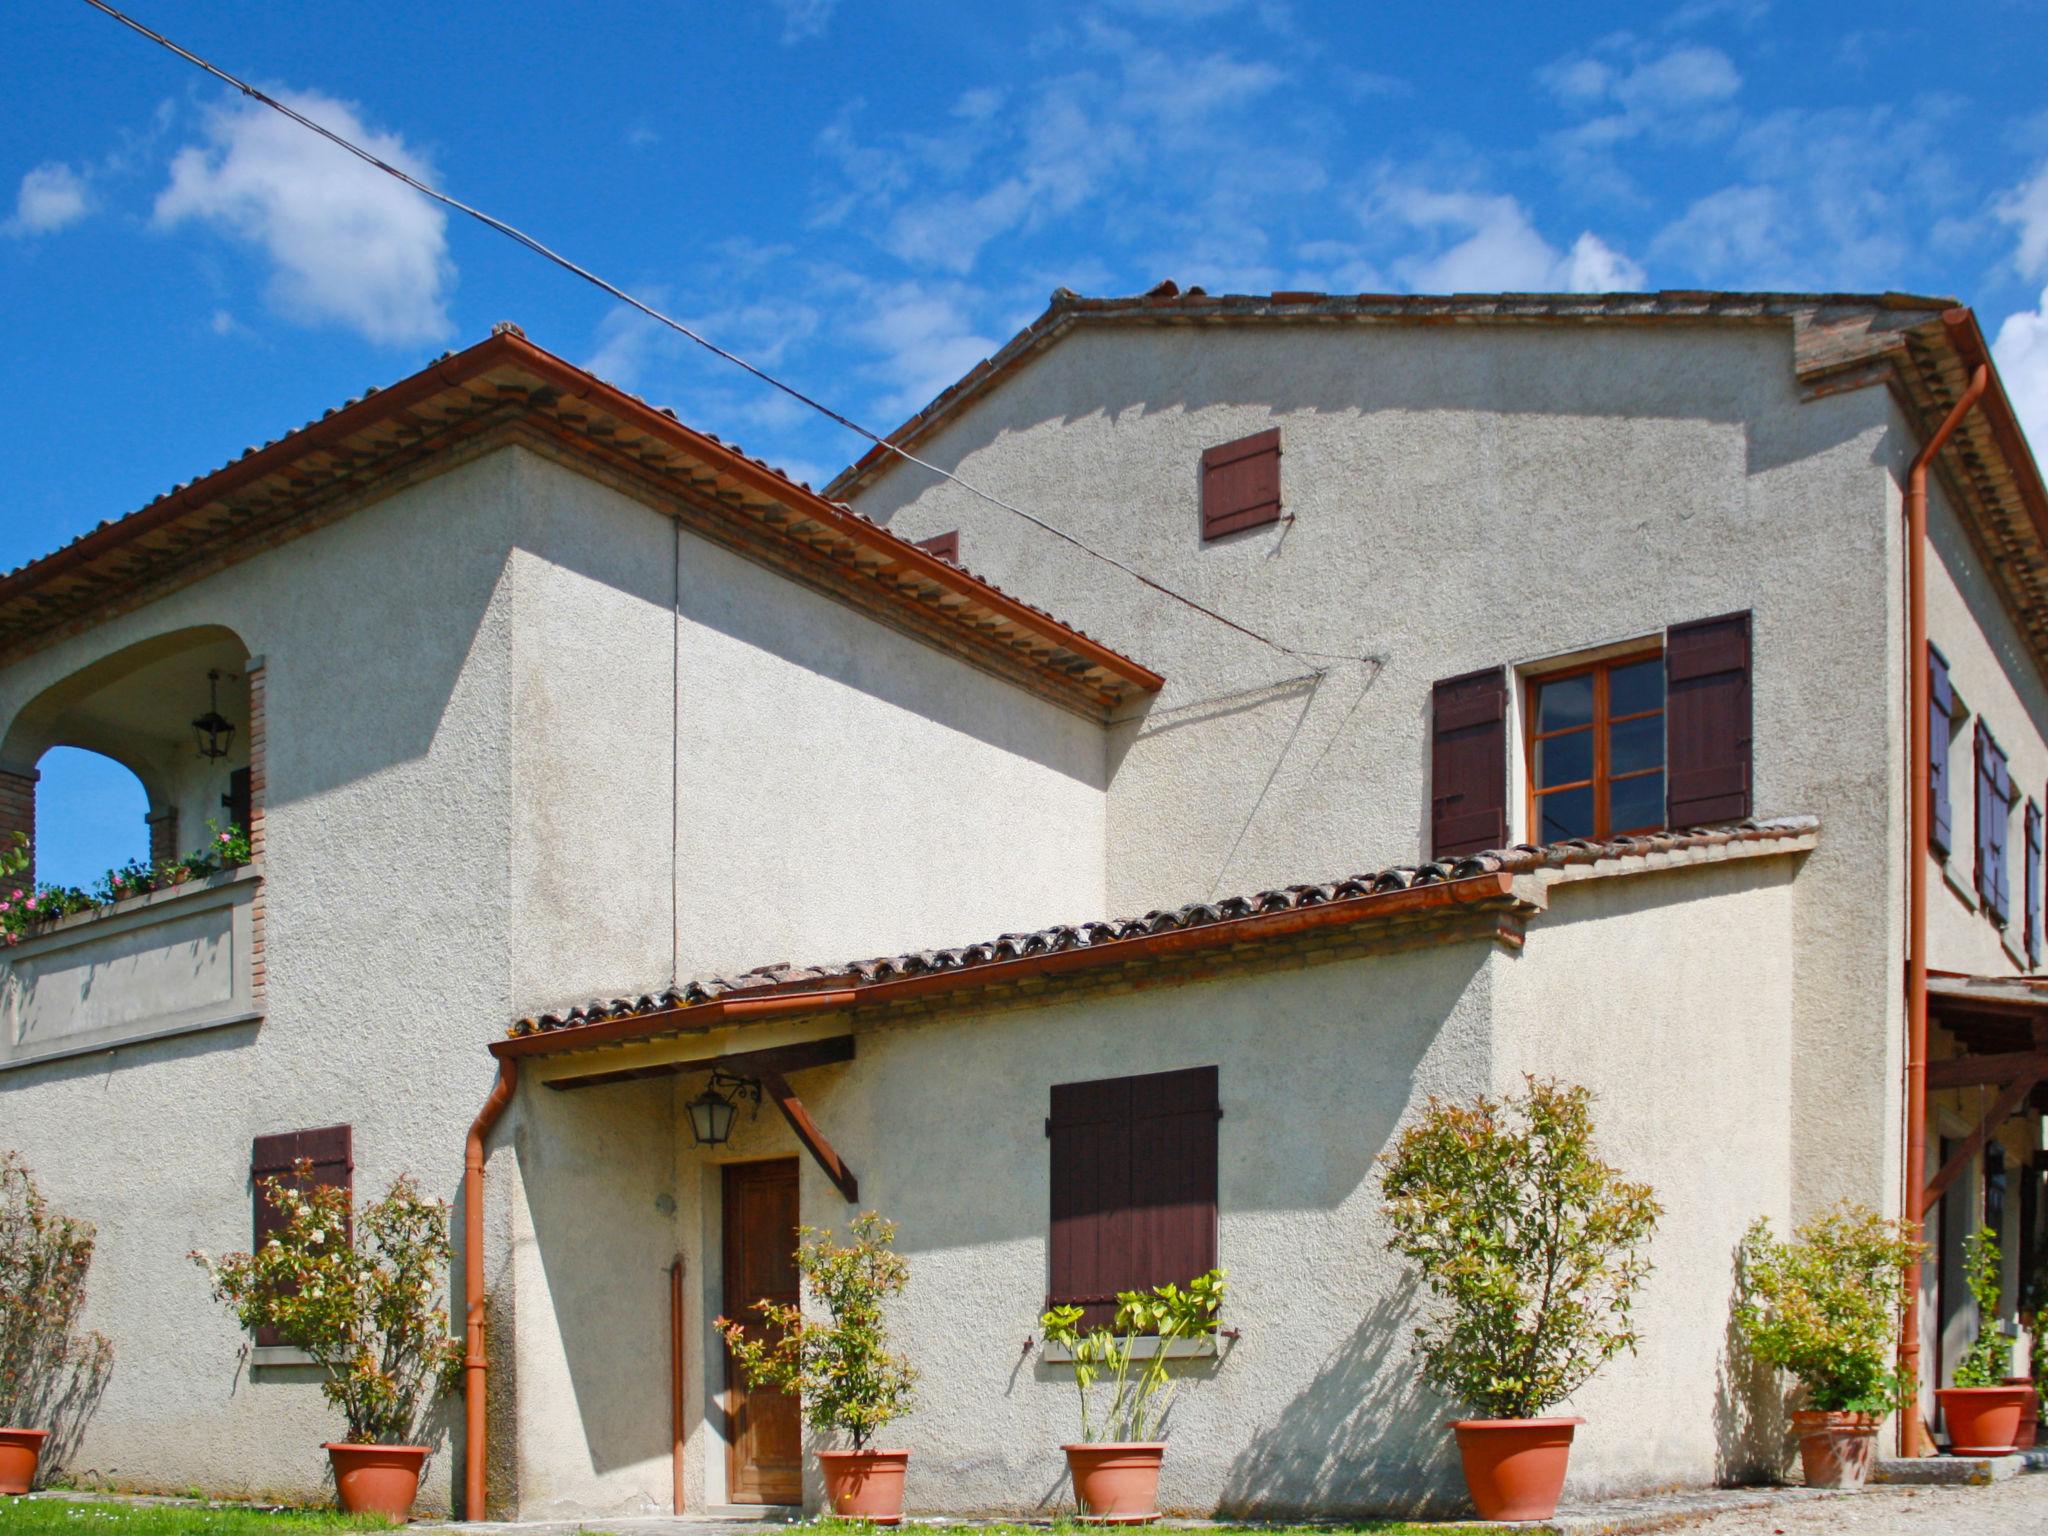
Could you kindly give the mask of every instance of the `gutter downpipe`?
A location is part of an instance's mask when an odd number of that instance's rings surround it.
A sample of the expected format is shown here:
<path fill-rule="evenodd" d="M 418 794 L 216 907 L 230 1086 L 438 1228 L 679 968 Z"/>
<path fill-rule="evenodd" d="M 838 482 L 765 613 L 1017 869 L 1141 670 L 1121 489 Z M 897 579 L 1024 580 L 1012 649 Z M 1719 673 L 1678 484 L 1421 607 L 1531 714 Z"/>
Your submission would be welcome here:
<path fill-rule="evenodd" d="M 485 1519 L 487 1430 L 486 1403 L 488 1364 L 485 1348 L 484 1223 L 483 1219 L 485 1139 L 513 1097 L 519 1079 L 519 1061 L 499 1059 L 497 1080 L 468 1131 L 465 1148 L 463 1249 L 465 1308 L 464 1400 L 465 1445 L 463 1521 Z"/>
<path fill-rule="evenodd" d="M 1931 464 L 1989 387 L 1989 366 L 1979 364 L 1957 402 L 1911 463 L 1906 486 L 1909 658 L 1909 922 L 1906 991 L 1906 1124 L 1904 1224 L 1916 1238 L 1925 1228 L 1926 1061 L 1928 1027 L 1926 946 L 1929 830 L 1931 822 L 1931 699 L 1926 602 L 1927 484 Z M 1901 1376 L 1916 1383 L 1914 1398 L 1901 1415 L 1899 1446 L 1901 1456 L 1917 1457 L 1928 1453 L 1917 1388 L 1921 1351 L 1921 1263 L 1917 1260 L 1905 1267 L 1900 1356 Z"/>

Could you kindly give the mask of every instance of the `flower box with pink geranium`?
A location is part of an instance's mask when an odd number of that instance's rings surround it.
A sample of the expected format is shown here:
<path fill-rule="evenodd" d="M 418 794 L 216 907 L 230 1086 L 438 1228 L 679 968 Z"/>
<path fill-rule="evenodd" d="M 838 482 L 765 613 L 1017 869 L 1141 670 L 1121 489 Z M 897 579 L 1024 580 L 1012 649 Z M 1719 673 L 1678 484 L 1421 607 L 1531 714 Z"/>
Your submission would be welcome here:
<path fill-rule="evenodd" d="M 15 947 L 27 936 L 66 916 L 110 908 L 128 900 L 247 865 L 252 854 L 247 832 L 237 824 L 222 828 L 210 820 L 208 841 L 182 857 L 153 865 L 135 860 L 107 871 L 93 888 L 29 882 L 22 884 L 32 861 L 32 846 L 25 834 L 15 832 L 12 846 L 0 853 L 0 943 Z"/>

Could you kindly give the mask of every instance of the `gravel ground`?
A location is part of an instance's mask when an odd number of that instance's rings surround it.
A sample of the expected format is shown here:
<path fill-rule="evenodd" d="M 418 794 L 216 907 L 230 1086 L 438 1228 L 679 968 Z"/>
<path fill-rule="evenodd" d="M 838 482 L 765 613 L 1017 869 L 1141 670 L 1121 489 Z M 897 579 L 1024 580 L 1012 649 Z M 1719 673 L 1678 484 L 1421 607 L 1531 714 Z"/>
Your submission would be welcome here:
<path fill-rule="evenodd" d="M 1823 1533 L 1849 1532 L 1859 1536 L 1971 1536 L 2048 1536 L 2048 1475 L 2030 1474 L 1982 1488 L 1870 1488 L 1858 1496 L 1769 1509 L 1735 1512 L 1682 1526 L 1685 1536 L 1819 1536 Z"/>

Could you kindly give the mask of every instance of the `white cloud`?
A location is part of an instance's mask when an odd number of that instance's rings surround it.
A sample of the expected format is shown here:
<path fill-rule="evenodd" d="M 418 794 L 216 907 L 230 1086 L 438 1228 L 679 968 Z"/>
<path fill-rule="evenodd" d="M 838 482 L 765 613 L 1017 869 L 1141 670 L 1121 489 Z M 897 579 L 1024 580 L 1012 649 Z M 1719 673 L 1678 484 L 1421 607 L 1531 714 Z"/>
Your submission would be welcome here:
<path fill-rule="evenodd" d="M 969 295 L 957 290 L 914 283 L 902 283 L 872 289 L 858 305 L 859 317 L 847 328 L 850 335 L 865 343 L 879 355 L 867 371 L 888 389 L 877 407 L 900 417 L 920 407 L 994 351 L 999 343 L 979 333 L 970 315 Z"/>
<path fill-rule="evenodd" d="M 839 0 L 771 0 L 772 7 L 781 15 L 783 22 L 781 41 L 787 46 L 823 36 L 830 24 Z"/>
<path fill-rule="evenodd" d="M 2042 291 L 2035 309 L 2010 315 L 2000 326 L 1993 348 L 2002 380 L 2038 457 L 2048 452 L 2048 289 Z M 2017 239 L 2015 262 L 2022 275 L 2033 280 L 2048 275 L 2048 162 L 2044 162 L 2031 178 L 2000 201 L 1996 210 L 1999 220 L 2015 228 Z"/>
<path fill-rule="evenodd" d="M 1744 184 L 1727 187 L 1694 201 L 1656 236 L 1649 250 L 1661 266 L 1679 267 L 1696 279 L 1732 286 L 1779 290 L 1796 289 L 1808 280 L 1808 268 L 1783 244 L 1782 233 L 1797 226 L 1789 220 L 1779 191 L 1766 186 Z"/>
<path fill-rule="evenodd" d="M 23 177 L 18 190 L 15 213 L 0 226 L 8 235 L 25 236 L 53 233 L 79 221 L 90 211 L 91 202 L 85 177 L 62 162 L 50 162 L 31 169 Z"/>
<path fill-rule="evenodd" d="M 1632 291 L 1643 287 L 1644 269 L 1588 231 L 1581 234 L 1568 251 L 1560 252 L 1540 235 L 1520 202 L 1511 196 L 1437 191 L 1405 186 L 1386 187 L 1366 212 L 1369 223 L 1388 219 L 1426 237 L 1435 248 L 1397 261 L 1393 268 L 1414 291 L 1444 293 L 1502 291 Z"/>
<path fill-rule="evenodd" d="M 399 344 L 442 338 L 451 329 L 444 302 L 455 271 L 447 252 L 444 211 L 424 197 L 265 107 L 251 103 L 223 106 L 208 113 L 205 144 L 184 147 L 172 159 L 170 181 L 157 198 L 154 218 L 164 228 L 198 220 L 261 249 L 273 266 L 267 298 L 280 312 L 303 323 L 340 322 L 378 343 Z M 433 176 L 430 167 L 397 136 L 370 130 L 352 105 L 310 92 L 279 93 L 290 106 L 423 180 Z"/>
<path fill-rule="evenodd" d="M 1702 45 L 1682 45 L 1659 52 L 1625 33 L 1605 41 L 1591 52 L 1559 59 L 1538 70 L 1535 78 L 1561 105 L 1584 120 L 1548 135 L 1545 141 L 1568 182 L 1600 195 L 1636 200 L 1640 193 L 1614 160 L 1614 151 L 1623 144 L 1644 138 L 1656 143 L 1723 135 L 1736 123 L 1732 104 L 1743 83 L 1735 65 L 1722 50 Z"/>

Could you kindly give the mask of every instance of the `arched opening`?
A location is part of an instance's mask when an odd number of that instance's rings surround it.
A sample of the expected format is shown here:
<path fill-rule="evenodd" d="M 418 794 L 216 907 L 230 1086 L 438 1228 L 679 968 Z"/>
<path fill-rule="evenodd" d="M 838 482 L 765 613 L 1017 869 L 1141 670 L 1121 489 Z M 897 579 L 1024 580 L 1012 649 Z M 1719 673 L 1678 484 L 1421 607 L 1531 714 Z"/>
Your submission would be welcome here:
<path fill-rule="evenodd" d="M 35 848 L 33 876 L 38 882 L 95 890 L 107 872 L 133 865 L 157 870 L 210 848 L 215 828 L 246 827 L 250 817 L 250 702 L 247 647 L 225 627 L 205 626 L 158 636 L 109 655 L 46 689 L 20 711 L 0 742 L 0 820 L 29 833 Z"/>
<path fill-rule="evenodd" d="M 150 859 L 149 794 L 139 777 L 122 763 L 101 753 L 80 747 L 58 746 L 46 752 L 37 764 L 35 850 L 36 878 L 50 884 L 92 889 L 107 871 Z"/>

